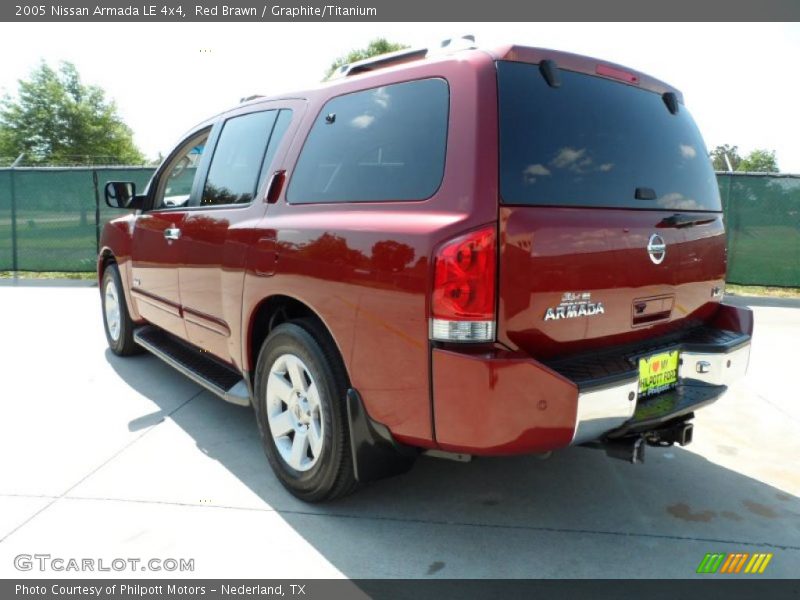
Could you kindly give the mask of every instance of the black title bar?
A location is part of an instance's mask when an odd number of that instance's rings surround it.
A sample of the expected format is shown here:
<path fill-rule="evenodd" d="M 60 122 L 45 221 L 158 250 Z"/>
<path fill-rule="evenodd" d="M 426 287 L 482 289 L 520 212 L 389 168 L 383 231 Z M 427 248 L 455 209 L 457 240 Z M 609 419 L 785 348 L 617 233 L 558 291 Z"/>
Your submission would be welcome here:
<path fill-rule="evenodd" d="M 688 580 L 491 580 L 318 580 L 274 580 L 102 579 L 82 579 L 0 580 L 0 596 L 5 600 L 167 600 L 198 598 L 206 600 L 270 600 L 274 598 L 285 600 L 364 600 L 368 599 L 441 600 L 456 599 L 460 600 L 534 598 L 556 598 L 563 600 L 642 598 L 649 600 L 700 599 L 749 600 L 753 598 L 786 599 L 800 599 L 800 583 L 792 580 L 771 580 L 752 576 L 732 578 L 710 575 L 704 578 Z"/>
<path fill-rule="evenodd" d="M 800 0 L 761 0 L 757 2 L 737 2 L 730 0 L 671 0 L 667 2 L 640 0 L 446 0 L 280 0 L 193 0 L 189 2 L 178 0 L 147 0 L 141 1 L 117 0 L 13 0 L 0 3 L 0 21 L 37 22 L 298 22 L 352 21 L 375 22 L 409 21 L 426 22 L 581 21 L 800 21 Z M 663 40 L 664 44 L 679 43 L 679 40 Z"/>

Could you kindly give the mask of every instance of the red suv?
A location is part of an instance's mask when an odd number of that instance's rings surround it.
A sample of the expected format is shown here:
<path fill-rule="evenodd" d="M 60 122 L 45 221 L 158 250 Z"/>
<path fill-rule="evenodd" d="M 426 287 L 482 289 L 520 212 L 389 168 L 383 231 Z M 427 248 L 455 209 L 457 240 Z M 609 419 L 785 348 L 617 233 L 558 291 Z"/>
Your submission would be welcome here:
<path fill-rule="evenodd" d="M 126 181 L 106 184 L 106 202 L 134 212 L 108 223 L 103 232 L 98 267 L 108 345 L 120 356 L 145 348 L 225 400 L 254 408 L 269 463 L 282 483 L 298 497 L 315 502 L 341 496 L 365 481 L 407 470 L 420 452 L 465 460 L 471 456 L 540 453 L 573 445 L 591 445 L 632 462 L 641 462 L 645 445 L 688 444 L 695 410 L 716 400 L 747 368 L 753 323 L 750 311 L 723 303 L 727 248 L 718 190 L 705 146 L 678 90 L 651 77 L 605 61 L 543 49 L 507 45 L 493 50 L 403 51 L 346 66 L 336 79 L 310 91 L 250 100 L 193 128 L 159 167 L 142 196 Z"/>

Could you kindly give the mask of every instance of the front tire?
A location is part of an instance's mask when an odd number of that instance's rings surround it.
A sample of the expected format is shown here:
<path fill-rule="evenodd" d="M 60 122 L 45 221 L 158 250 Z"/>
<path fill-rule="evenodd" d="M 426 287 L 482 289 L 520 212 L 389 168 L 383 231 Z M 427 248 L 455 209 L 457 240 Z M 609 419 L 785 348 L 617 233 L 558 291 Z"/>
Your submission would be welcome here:
<path fill-rule="evenodd" d="M 128 311 L 120 275 L 117 265 L 112 263 L 107 266 L 103 275 L 101 293 L 104 327 L 108 345 L 112 352 L 119 356 L 127 356 L 139 353 L 143 350 L 134 342 L 133 335 L 134 326 Z"/>
<path fill-rule="evenodd" d="M 255 377 L 256 414 L 263 445 L 271 466 L 281 483 L 296 497 L 309 502 L 320 502 L 334 499 L 352 492 L 356 487 L 350 443 L 345 397 L 348 385 L 343 366 L 335 346 L 315 322 L 304 320 L 282 324 L 274 328 L 263 344 L 257 363 Z"/>

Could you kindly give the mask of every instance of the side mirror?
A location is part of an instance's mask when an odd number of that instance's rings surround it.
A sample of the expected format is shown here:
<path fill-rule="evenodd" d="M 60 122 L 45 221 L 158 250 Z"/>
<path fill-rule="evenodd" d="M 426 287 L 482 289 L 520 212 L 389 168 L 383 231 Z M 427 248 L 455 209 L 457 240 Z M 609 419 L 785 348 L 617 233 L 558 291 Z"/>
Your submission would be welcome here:
<path fill-rule="evenodd" d="M 125 182 L 113 181 L 106 183 L 104 188 L 105 202 L 109 207 L 117 209 L 125 209 L 134 208 L 131 205 L 133 200 L 136 196 L 135 192 L 136 190 L 134 182 Z"/>

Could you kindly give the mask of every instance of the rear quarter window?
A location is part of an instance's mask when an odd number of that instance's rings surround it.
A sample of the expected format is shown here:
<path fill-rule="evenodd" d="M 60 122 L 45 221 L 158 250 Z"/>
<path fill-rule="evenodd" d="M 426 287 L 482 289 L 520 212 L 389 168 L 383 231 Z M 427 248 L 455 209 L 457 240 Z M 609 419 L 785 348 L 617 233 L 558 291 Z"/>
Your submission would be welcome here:
<path fill-rule="evenodd" d="M 721 210 L 716 179 L 702 138 L 690 114 L 682 103 L 677 114 L 671 114 L 660 95 L 637 87 L 590 75 L 560 70 L 561 87 L 550 87 L 540 73 L 538 65 L 501 61 L 497 65 L 499 97 L 500 155 L 500 186 L 502 202 L 506 204 L 715 211 Z M 654 200 L 635 199 L 636 188 L 648 188 L 656 193 Z"/>
<path fill-rule="evenodd" d="M 326 103 L 312 126 L 293 173 L 287 193 L 289 203 L 313 203 L 422 200 L 432 196 L 440 185 L 444 172 L 449 104 L 449 88 L 444 80 L 436 78 L 395 84 L 339 96 Z"/>

